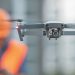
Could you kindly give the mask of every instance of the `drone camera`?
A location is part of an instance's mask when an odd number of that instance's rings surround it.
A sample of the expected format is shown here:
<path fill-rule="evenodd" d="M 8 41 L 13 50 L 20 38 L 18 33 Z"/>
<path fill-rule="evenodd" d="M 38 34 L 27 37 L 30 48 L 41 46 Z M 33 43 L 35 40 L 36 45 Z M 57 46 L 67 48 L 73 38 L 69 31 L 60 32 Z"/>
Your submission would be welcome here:
<path fill-rule="evenodd" d="M 49 23 L 45 25 L 45 31 L 43 31 L 43 35 L 46 36 L 46 34 L 50 41 L 50 38 L 55 38 L 56 39 L 60 37 L 63 33 L 62 29 L 63 31 L 63 27 L 64 28 L 62 23 Z"/>

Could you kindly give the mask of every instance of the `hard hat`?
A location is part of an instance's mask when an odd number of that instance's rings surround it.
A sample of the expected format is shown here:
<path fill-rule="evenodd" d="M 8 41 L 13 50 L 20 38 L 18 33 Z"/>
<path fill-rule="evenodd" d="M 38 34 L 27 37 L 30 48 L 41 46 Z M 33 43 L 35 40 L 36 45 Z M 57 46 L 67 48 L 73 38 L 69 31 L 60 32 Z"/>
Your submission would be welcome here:
<path fill-rule="evenodd" d="M 11 28 L 11 22 L 8 20 L 10 20 L 10 16 L 9 15 L 5 10 L 1 9 L 0 10 L 0 39 L 4 39 L 7 38 L 10 32 Z"/>

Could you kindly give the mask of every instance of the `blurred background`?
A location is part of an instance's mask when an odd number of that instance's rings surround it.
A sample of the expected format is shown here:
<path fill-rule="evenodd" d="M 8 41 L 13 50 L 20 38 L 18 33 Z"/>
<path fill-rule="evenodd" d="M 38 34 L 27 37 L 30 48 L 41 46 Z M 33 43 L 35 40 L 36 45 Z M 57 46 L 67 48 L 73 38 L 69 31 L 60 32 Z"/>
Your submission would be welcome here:
<path fill-rule="evenodd" d="M 63 36 L 56 40 L 54 39 L 48 40 L 48 38 L 46 37 L 41 36 L 43 35 L 35 36 L 29 35 L 31 36 L 26 36 L 25 35 L 24 40 L 23 42 L 29 46 L 29 50 L 26 61 L 27 61 L 27 63 L 23 65 L 25 66 L 27 71 L 27 75 L 75 75 L 75 36 Z M 43 23 L 51 21 L 60 21 L 66 23 L 64 22 L 69 22 L 74 23 L 75 21 L 75 0 L 0 0 L 0 8 L 4 8 L 4 9 L 8 10 L 8 11 L 11 15 L 12 18 L 16 19 L 18 18 L 26 20 L 22 23 L 28 24 L 35 23 Z M 12 30 L 12 38 L 14 38 L 18 40 L 19 40 L 19 38 L 18 34 L 16 30 Z M 34 30 L 34 32 L 37 31 L 35 32 L 41 33 L 41 31 L 39 28 L 38 30 Z M 16 24 L 14 21 L 13 26 L 17 25 Z"/>

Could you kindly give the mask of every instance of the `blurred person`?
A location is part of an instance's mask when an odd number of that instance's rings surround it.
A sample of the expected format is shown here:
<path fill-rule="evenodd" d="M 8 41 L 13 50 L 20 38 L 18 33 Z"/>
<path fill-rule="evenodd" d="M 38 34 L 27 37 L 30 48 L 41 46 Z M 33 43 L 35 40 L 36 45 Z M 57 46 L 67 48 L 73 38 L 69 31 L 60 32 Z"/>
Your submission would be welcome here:
<path fill-rule="evenodd" d="M 9 16 L 8 12 L 3 9 L 0 9 L 0 74 L 2 75 L 2 73 L 3 73 L 11 75 L 17 74 L 22 71 L 19 70 L 21 70 L 21 65 L 22 67 L 22 70 L 24 69 L 23 66 L 22 66 L 26 58 L 28 50 L 28 49 L 27 45 L 24 44 L 16 40 L 12 39 L 9 40 L 9 36 L 11 31 L 12 25 L 11 27 L 11 22 L 8 20 L 10 20 L 10 16 Z"/>

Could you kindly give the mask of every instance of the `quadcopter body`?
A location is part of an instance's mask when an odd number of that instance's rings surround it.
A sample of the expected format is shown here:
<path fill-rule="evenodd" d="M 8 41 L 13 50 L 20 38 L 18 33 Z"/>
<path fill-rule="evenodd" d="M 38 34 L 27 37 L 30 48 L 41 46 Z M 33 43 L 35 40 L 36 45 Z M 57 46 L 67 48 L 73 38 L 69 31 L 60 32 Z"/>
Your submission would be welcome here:
<path fill-rule="evenodd" d="M 64 28 L 69 28 L 74 29 L 75 28 L 75 24 L 69 23 L 65 24 L 67 23 L 55 22 L 51 22 L 43 24 L 31 24 L 27 25 L 27 24 L 22 25 L 21 22 L 24 20 L 19 19 L 17 20 L 9 20 L 12 21 L 17 21 L 18 23 L 17 27 L 16 28 L 18 32 L 20 40 L 23 41 L 23 37 L 27 34 L 25 33 L 29 33 L 26 31 L 24 30 L 31 29 L 44 29 L 43 33 L 42 31 L 43 35 L 43 36 L 47 36 L 49 39 L 50 41 L 51 38 L 55 38 L 56 39 L 62 36 L 63 35 L 75 35 L 75 31 L 63 31 Z M 30 33 L 32 32 L 28 32 Z M 36 33 L 35 32 L 35 34 L 36 34 Z"/>
<path fill-rule="evenodd" d="M 19 23 L 16 24 L 16 28 L 11 28 L 13 29 L 17 29 L 19 36 L 20 40 L 23 41 L 23 37 L 28 34 L 31 33 L 32 35 L 34 34 L 25 30 L 32 29 L 44 29 L 42 33 L 44 35 L 42 36 L 46 36 L 50 39 L 49 40 L 52 38 L 55 38 L 56 39 L 62 36 L 63 35 L 75 35 L 75 31 L 63 31 L 64 28 L 75 29 L 75 24 L 73 23 L 69 23 L 55 22 L 51 22 L 42 24 L 40 23 L 36 24 L 38 23 L 34 24 L 22 24 L 23 20 L 21 19 L 13 19 L 8 21 L 12 22 L 16 22 L 15 21 Z M 9 20 L 4 20 L 7 21 Z M 36 34 L 36 33 L 35 32 L 35 34 Z"/>

